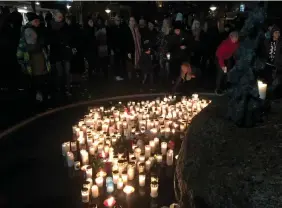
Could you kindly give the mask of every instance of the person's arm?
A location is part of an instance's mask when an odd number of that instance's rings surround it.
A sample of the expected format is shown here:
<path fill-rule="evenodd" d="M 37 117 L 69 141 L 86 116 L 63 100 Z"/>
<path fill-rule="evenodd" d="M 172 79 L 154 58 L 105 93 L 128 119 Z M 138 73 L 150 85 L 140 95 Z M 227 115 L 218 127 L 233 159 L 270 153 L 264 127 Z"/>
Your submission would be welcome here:
<path fill-rule="evenodd" d="M 225 67 L 224 60 L 224 58 L 223 57 L 226 50 L 225 51 L 225 46 L 222 42 L 218 48 L 216 52 L 216 56 L 218 60 L 219 65 L 221 68 Z"/>

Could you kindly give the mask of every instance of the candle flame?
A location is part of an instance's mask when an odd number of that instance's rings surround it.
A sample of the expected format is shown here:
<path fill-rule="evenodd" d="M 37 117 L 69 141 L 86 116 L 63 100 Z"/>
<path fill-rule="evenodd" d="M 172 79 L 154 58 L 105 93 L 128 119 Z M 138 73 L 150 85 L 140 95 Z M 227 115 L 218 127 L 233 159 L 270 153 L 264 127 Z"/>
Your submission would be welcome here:
<path fill-rule="evenodd" d="M 134 192 L 135 191 L 134 187 L 127 185 L 126 185 L 123 190 L 126 194 L 130 194 Z"/>

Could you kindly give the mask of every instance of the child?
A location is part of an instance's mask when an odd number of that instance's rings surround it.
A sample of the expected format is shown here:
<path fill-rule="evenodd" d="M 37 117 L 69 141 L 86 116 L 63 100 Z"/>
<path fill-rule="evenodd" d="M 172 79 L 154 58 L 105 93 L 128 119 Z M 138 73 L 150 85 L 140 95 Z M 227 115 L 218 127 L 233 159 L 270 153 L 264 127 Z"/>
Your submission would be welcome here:
<path fill-rule="evenodd" d="M 181 82 L 185 83 L 184 82 L 192 80 L 194 78 L 196 78 L 195 72 L 194 71 L 193 73 L 192 67 L 189 62 L 185 62 L 181 64 L 181 70 L 180 75 L 177 80 L 173 88 L 173 92 L 175 92 L 177 88 L 180 84 Z M 195 69 L 193 70 L 195 71 Z"/>
<path fill-rule="evenodd" d="M 143 83 L 144 85 L 147 80 L 147 79 L 149 75 L 150 81 L 151 86 L 153 83 L 153 72 L 154 72 L 153 68 L 154 68 L 151 56 L 151 49 L 148 44 L 145 44 L 143 48 L 143 51 L 140 57 L 139 61 L 139 65 L 140 69 L 144 76 L 143 77 L 142 85 Z"/>

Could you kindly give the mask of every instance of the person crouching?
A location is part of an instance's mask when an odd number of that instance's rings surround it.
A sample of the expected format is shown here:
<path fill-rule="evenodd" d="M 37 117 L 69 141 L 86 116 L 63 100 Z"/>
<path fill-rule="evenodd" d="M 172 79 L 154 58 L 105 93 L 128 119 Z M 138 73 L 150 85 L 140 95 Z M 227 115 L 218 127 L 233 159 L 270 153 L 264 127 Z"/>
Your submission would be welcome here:
<path fill-rule="evenodd" d="M 238 36 L 239 38 L 238 32 L 234 31 L 229 34 L 229 37 L 220 44 L 216 52 L 217 62 L 217 70 L 216 87 L 215 94 L 219 95 L 223 95 L 226 88 L 227 77 L 226 75 L 229 70 L 230 70 L 232 66 L 233 68 L 234 60 L 233 56 L 237 49 L 239 45 L 238 42 Z"/>

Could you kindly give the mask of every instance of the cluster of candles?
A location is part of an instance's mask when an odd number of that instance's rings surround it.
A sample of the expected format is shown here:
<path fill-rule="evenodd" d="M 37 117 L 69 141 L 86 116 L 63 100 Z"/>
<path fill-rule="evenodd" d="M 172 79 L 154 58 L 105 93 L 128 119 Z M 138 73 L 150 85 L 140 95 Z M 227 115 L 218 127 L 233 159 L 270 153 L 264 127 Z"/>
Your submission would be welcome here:
<path fill-rule="evenodd" d="M 191 100 L 184 96 L 178 102 L 175 96 L 171 96 L 151 101 L 129 102 L 123 107 L 120 102 L 118 106 L 123 110 L 113 107 L 107 109 L 103 107 L 90 109 L 89 114 L 85 115 L 83 119 L 79 121 L 78 125 L 73 126 L 73 141 L 62 143 L 62 153 L 66 159 L 68 167 L 83 171 L 85 179 L 81 193 L 83 203 L 89 203 L 90 197 L 97 198 L 101 195 L 101 189 L 105 187 L 107 192 L 110 196 L 104 202 L 105 207 L 113 207 L 116 202 L 115 198 L 111 195 L 115 189 L 120 190 L 129 195 L 135 191 L 135 187 L 131 186 L 129 182 L 134 180 L 138 180 L 139 187 L 144 187 L 147 182 L 150 187 L 150 196 L 154 198 L 158 197 L 159 179 L 152 174 L 149 176 L 153 164 L 165 164 L 171 167 L 174 163 L 174 151 L 167 142 L 170 137 L 178 133 L 184 133 L 188 124 L 195 115 L 208 105 L 210 101 L 199 99 L 197 94 L 193 94 Z M 132 144 L 132 149 L 122 152 L 118 152 L 116 145 L 120 140 L 129 141 L 139 140 Z M 90 162 L 98 157 L 105 163 L 104 168 L 95 172 Z M 143 139 L 145 134 L 148 140 Z"/>

